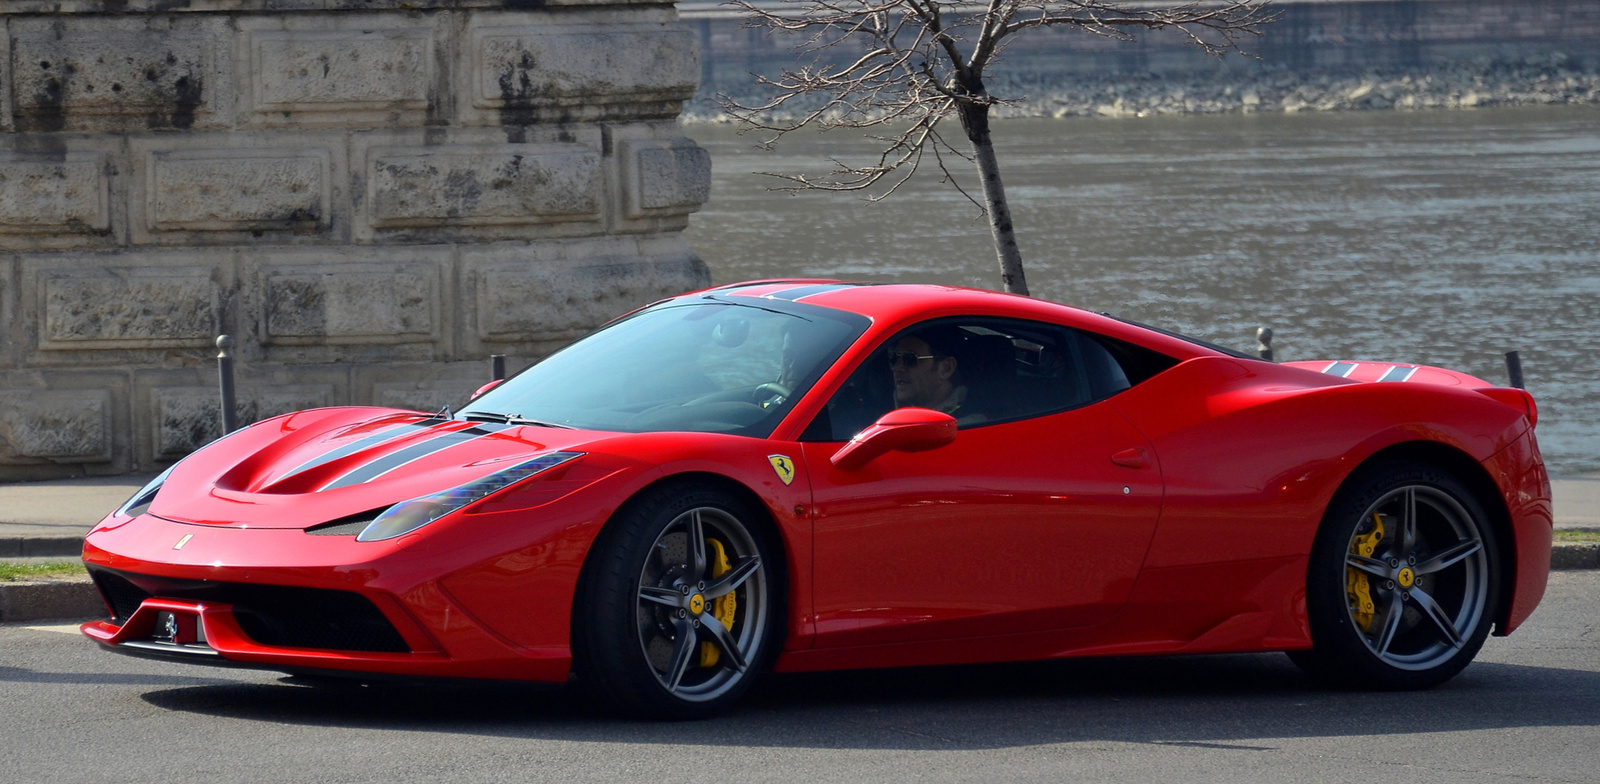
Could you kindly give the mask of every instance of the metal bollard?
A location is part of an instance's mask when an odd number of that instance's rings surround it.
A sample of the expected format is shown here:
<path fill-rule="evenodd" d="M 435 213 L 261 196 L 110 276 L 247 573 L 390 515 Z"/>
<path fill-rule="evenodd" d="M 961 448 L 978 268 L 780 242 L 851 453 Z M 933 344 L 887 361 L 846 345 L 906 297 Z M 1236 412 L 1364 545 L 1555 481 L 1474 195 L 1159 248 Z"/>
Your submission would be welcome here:
<path fill-rule="evenodd" d="M 1258 343 L 1256 350 L 1258 357 L 1267 361 L 1275 361 L 1274 354 L 1271 344 L 1273 336 L 1273 330 L 1269 327 L 1259 327 L 1256 332 Z"/>
<path fill-rule="evenodd" d="M 506 355 L 500 354 L 491 355 L 491 381 L 497 381 L 504 380 L 506 376 L 505 363 Z"/>
<path fill-rule="evenodd" d="M 234 343 L 230 336 L 224 334 L 217 337 L 215 343 L 219 351 L 217 355 L 221 401 L 221 421 L 224 436 L 237 429 L 237 420 L 233 360 L 232 350 Z"/>
<path fill-rule="evenodd" d="M 1508 374 L 1510 386 L 1519 389 L 1525 389 L 1525 385 L 1524 378 L 1519 351 L 1506 352 L 1504 356 Z"/>

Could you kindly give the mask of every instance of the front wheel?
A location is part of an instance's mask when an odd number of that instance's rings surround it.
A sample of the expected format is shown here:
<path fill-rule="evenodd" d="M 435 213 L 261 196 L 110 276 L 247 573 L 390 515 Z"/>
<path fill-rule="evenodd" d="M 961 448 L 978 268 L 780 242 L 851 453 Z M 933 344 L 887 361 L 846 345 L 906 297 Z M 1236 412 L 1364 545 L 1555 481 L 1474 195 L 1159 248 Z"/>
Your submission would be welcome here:
<path fill-rule="evenodd" d="M 688 719 L 712 716 L 737 700 L 770 661 L 780 627 L 780 564 L 756 509 L 718 488 L 689 483 L 657 487 L 631 502 L 607 526 L 598 540 L 576 602 L 573 626 L 575 665 L 580 679 L 604 704 L 625 714 L 657 719 Z"/>
<path fill-rule="evenodd" d="M 1314 648 L 1290 655 L 1307 672 L 1354 688 L 1415 689 L 1432 687 L 1453 677 L 1472 661 L 1489 632 L 1499 591 L 1500 567 L 1492 526 L 1473 494 L 1456 477 L 1425 463 L 1393 462 L 1366 469 L 1334 498 L 1319 530 L 1308 569 L 1307 606 Z"/>

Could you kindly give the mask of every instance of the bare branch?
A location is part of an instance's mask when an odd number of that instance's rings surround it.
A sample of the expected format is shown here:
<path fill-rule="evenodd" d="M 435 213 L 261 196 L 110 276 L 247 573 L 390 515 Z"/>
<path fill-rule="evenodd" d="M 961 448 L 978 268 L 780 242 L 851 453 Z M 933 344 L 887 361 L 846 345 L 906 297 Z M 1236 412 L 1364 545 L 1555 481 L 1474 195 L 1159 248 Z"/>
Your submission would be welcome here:
<path fill-rule="evenodd" d="M 1260 36 L 1260 26 L 1276 20 L 1278 15 L 1266 12 L 1261 0 L 1229 0 L 1217 3 L 1190 2 L 1171 6 L 1131 6 L 1094 0 L 1064 0 L 1060 2 L 1040 2 L 1033 0 L 1022 5 L 1029 12 L 1025 18 L 1005 24 L 996 35 L 1000 38 L 1028 29 L 1051 26 L 1074 26 L 1086 31 L 1126 40 L 1132 37 L 1117 28 L 1177 29 L 1209 53 L 1218 54 L 1234 48 L 1238 36 Z M 1202 31 L 1219 34 L 1220 42 L 1206 39 L 1201 35 Z"/>
<path fill-rule="evenodd" d="M 961 107 L 992 107 L 1018 98 L 991 95 L 983 78 L 1013 35 L 1035 28 L 1069 26 L 1094 34 L 1129 40 L 1136 29 L 1175 29 L 1206 51 L 1217 54 L 1235 48 L 1236 39 L 1260 34 L 1259 27 L 1276 17 L 1264 12 L 1260 0 L 1131 4 L 1112 0 L 783 0 L 730 0 L 725 4 L 745 12 L 751 23 L 797 40 L 796 51 L 814 58 L 812 64 L 756 79 L 767 98 L 746 103 L 719 95 L 724 111 L 771 145 L 786 134 L 802 128 L 821 130 L 896 127 L 895 133 L 882 137 L 887 145 L 879 159 L 858 167 L 841 164 L 826 178 L 783 175 L 796 189 L 859 190 L 878 185 L 898 169 L 918 170 L 927 144 L 936 145 L 935 160 L 951 183 L 939 152 L 958 152 L 934 132 L 938 124 Z"/>

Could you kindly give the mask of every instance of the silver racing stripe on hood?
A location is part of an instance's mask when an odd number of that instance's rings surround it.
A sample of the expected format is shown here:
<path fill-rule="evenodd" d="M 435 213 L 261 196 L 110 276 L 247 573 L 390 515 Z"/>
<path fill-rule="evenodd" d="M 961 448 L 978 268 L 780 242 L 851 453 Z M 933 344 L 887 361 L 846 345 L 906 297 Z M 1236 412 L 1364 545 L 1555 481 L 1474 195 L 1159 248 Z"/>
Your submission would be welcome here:
<path fill-rule="evenodd" d="M 277 480 L 281 481 L 306 471 L 358 452 L 407 436 L 419 430 L 434 426 L 438 420 L 425 419 L 400 423 L 383 429 L 373 434 L 354 442 L 325 453 L 298 466 Z"/>
<path fill-rule="evenodd" d="M 368 482 L 417 460 L 460 444 L 510 429 L 515 426 L 495 423 L 476 423 L 471 427 L 442 434 L 384 456 L 356 468 L 339 477 L 321 489 L 330 490 Z"/>

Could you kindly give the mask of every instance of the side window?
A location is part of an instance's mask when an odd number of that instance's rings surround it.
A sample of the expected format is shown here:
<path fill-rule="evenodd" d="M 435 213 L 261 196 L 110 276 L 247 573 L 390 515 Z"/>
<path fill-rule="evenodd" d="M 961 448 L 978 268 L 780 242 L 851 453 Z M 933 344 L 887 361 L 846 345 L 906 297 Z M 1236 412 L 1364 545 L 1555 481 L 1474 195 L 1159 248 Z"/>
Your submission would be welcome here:
<path fill-rule="evenodd" d="M 1066 327 L 1022 320 L 972 317 L 928 321 L 899 333 L 875 349 L 832 398 L 803 436 L 806 440 L 845 441 L 895 407 L 917 406 L 943 411 L 954 416 L 963 428 L 1028 418 L 1078 407 L 1120 392 L 1135 383 L 1115 352 L 1124 346 Z"/>

